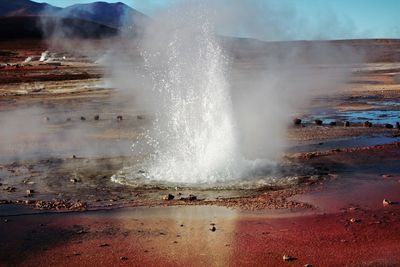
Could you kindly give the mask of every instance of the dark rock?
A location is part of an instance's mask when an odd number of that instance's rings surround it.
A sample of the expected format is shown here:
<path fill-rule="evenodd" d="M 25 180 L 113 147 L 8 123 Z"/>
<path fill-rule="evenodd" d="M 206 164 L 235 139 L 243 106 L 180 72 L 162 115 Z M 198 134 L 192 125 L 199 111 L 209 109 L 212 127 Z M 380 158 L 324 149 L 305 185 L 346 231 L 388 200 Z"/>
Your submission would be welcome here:
<path fill-rule="evenodd" d="M 83 116 L 82 116 L 79 118 L 83 121 L 85 121 L 87 119 Z"/>
<path fill-rule="evenodd" d="M 67 122 L 71 121 L 71 118 L 67 118 L 66 120 Z"/>
<path fill-rule="evenodd" d="M 301 119 L 297 118 L 293 119 L 294 126 L 295 125 L 301 125 L 302 121 Z"/>
<path fill-rule="evenodd" d="M 7 187 L 3 190 L 10 192 L 15 192 L 16 190 L 16 188 L 15 187 L 11 187 L 9 186 Z"/>
<path fill-rule="evenodd" d="M 72 158 L 75 159 L 76 159 L 76 155 L 73 155 Z"/>
<path fill-rule="evenodd" d="M 123 120 L 123 116 L 122 115 L 118 115 L 117 118 L 118 121 L 122 121 Z"/>
<path fill-rule="evenodd" d="M 283 261 L 293 261 L 297 259 L 297 258 L 287 255 L 284 255 L 283 257 Z"/>
<path fill-rule="evenodd" d="M 389 123 L 385 124 L 384 123 L 384 127 L 388 129 L 393 129 L 393 125 L 391 124 L 387 124 Z"/>
<path fill-rule="evenodd" d="M 75 183 L 79 182 L 78 181 L 76 178 L 72 178 L 71 177 L 70 182 Z"/>
<path fill-rule="evenodd" d="M 316 121 L 315 119 L 315 124 L 318 125 L 322 125 L 323 123 L 323 121 L 318 119 Z"/>
<path fill-rule="evenodd" d="M 210 230 L 210 231 L 215 232 L 216 231 L 216 227 L 214 225 Z"/>
<path fill-rule="evenodd" d="M 100 117 L 98 116 L 100 115 L 95 115 L 94 118 L 94 120 L 98 121 Z"/>
<path fill-rule="evenodd" d="M 140 120 L 144 120 L 145 118 L 145 116 L 143 115 L 137 115 L 137 119 Z"/>
<path fill-rule="evenodd" d="M 328 124 L 331 126 L 336 126 L 337 124 L 337 122 L 335 121 L 333 121 Z"/>
<path fill-rule="evenodd" d="M 396 129 L 400 129 L 400 123 L 398 122 L 396 122 Z"/>
<path fill-rule="evenodd" d="M 121 256 L 120 259 L 121 260 L 126 261 L 124 260 L 128 260 L 128 257 L 124 256 Z"/>
<path fill-rule="evenodd" d="M 111 244 L 104 243 L 99 246 L 100 247 L 109 247 L 110 245 Z"/>
<path fill-rule="evenodd" d="M 28 197 L 32 197 L 34 193 L 34 190 L 29 189 L 25 191 L 27 192 L 26 193 Z"/>
<path fill-rule="evenodd" d="M 197 200 L 197 196 L 191 194 L 188 196 L 188 200 L 191 201 Z"/>
<path fill-rule="evenodd" d="M 345 121 L 347 122 L 344 122 L 344 127 L 349 127 L 350 126 L 350 122 L 349 121 Z"/>
<path fill-rule="evenodd" d="M 365 121 L 363 124 L 364 127 L 372 127 L 372 123 L 368 121 Z"/>
<path fill-rule="evenodd" d="M 360 219 L 352 218 L 350 220 L 351 223 L 359 223 L 362 221 Z"/>
<path fill-rule="evenodd" d="M 161 199 L 165 200 L 170 201 L 168 200 L 172 200 L 176 197 L 175 196 L 171 194 L 168 194 L 162 197 L 164 198 Z"/>

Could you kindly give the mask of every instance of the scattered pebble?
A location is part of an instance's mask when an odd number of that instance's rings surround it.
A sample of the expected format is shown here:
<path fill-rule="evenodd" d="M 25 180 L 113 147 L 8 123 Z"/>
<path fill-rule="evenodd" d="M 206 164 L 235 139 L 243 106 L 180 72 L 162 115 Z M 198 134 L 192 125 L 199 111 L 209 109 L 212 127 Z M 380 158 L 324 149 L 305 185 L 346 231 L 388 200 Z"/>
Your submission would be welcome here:
<path fill-rule="evenodd" d="M 295 118 L 293 121 L 294 125 L 301 125 L 302 120 L 298 118 Z"/>
<path fill-rule="evenodd" d="M 121 260 L 126 261 L 124 260 L 128 260 L 128 257 L 124 256 L 121 256 L 120 259 Z"/>
<path fill-rule="evenodd" d="M 87 119 L 83 116 L 82 115 L 80 119 L 83 121 L 85 121 Z"/>
<path fill-rule="evenodd" d="M 122 121 L 123 120 L 123 116 L 122 115 L 118 115 L 117 118 L 118 121 Z"/>
<path fill-rule="evenodd" d="M 349 127 L 350 126 L 350 122 L 346 121 L 345 123 L 344 121 L 344 127 Z"/>
<path fill-rule="evenodd" d="M 30 189 L 26 190 L 26 193 L 28 197 L 30 197 L 34 194 L 34 190 Z"/>
<path fill-rule="evenodd" d="M 387 199 L 383 199 L 383 205 L 386 206 L 393 204 L 393 202 Z"/>
<path fill-rule="evenodd" d="M 104 243 L 99 246 L 100 247 L 108 247 L 111 245 L 107 243 Z"/>
<path fill-rule="evenodd" d="M 94 118 L 94 120 L 98 121 L 100 117 L 98 116 L 100 115 L 95 115 Z"/>
<path fill-rule="evenodd" d="M 350 220 L 351 223 L 358 223 L 362 221 L 360 219 L 352 218 Z"/>
<path fill-rule="evenodd" d="M 393 129 L 393 125 L 392 124 L 388 124 L 388 123 L 383 126 L 388 129 Z"/>
<path fill-rule="evenodd" d="M 310 264 L 305 264 L 304 267 L 312 267 L 312 265 Z"/>
<path fill-rule="evenodd" d="M 323 121 L 319 119 L 317 119 L 316 121 L 315 119 L 315 124 L 320 126 L 321 125 L 323 124 Z"/>
<path fill-rule="evenodd" d="M 166 201 L 172 200 L 176 197 L 175 196 L 171 194 L 166 194 L 168 195 L 165 195 L 161 198 L 164 200 L 168 200 Z"/>
<path fill-rule="evenodd" d="M 297 259 L 297 258 L 287 255 L 284 255 L 283 257 L 283 261 L 293 261 Z"/>
<path fill-rule="evenodd" d="M 78 181 L 76 178 L 72 178 L 71 177 L 70 182 L 75 183 L 79 182 Z"/>
<path fill-rule="evenodd" d="M 144 115 L 137 115 L 137 119 L 140 120 L 141 120 L 145 119 Z"/>
<path fill-rule="evenodd" d="M 210 230 L 210 231 L 215 232 L 216 231 L 216 227 L 214 225 Z"/>

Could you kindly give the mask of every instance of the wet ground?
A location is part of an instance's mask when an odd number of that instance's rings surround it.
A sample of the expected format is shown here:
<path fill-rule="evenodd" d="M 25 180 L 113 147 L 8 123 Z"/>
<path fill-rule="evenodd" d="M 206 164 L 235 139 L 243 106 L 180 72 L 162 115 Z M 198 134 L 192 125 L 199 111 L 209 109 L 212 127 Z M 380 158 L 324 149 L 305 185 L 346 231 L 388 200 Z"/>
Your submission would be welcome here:
<path fill-rule="evenodd" d="M 399 207 L 400 197 L 399 130 L 394 126 L 400 119 L 400 91 L 395 78 L 399 71 L 396 64 L 368 64 L 356 67 L 357 76 L 338 95 L 315 99 L 311 106 L 295 115 L 303 120 L 302 126 L 291 125 L 288 130 L 289 145 L 281 163 L 262 175 L 250 179 L 203 187 L 178 184 L 152 183 L 142 179 L 133 184 L 111 178 L 135 164 L 144 157 L 130 148 L 151 121 L 151 115 L 135 108 L 128 98 L 111 88 L 100 77 L 104 70 L 90 64 L 71 64 L 53 70 L 53 75 L 44 75 L 50 70 L 31 67 L 29 75 L 37 79 L 34 88 L 23 80 L 9 80 L 14 71 L 7 68 L 3 84 L 0 76 L 1 95 L 0 120 L 0 219 L 0 266 L 92 266 L 100 263 L 104 265 L 193 265 L 233 266 L 250 265 L 257 266 L 304 265 L 308 263 L 317 266 L 400 266 Z M 58 76 L 64 73 L 77 74 L 88 73 L 60 83 Z M 289 262 L 283 261 L 283 254 L 294 258 Z M 362 126 L 366 120 L 372 123 L 372 127 Z M 391 205 L 383 206 L 383 199 L 388 199 Z M 350 127 L 342 127 L 345 120 L 350 122 Z M 163 200 L 169 194 L 174 195 L 172 200 Z M 316 118 L 322 120 L 322 125 L 315 125 Z M 393 130 L 384 126 L 389 123 L 393 125 Z M 328 125 L 335 120 L 336 125 Z"/>

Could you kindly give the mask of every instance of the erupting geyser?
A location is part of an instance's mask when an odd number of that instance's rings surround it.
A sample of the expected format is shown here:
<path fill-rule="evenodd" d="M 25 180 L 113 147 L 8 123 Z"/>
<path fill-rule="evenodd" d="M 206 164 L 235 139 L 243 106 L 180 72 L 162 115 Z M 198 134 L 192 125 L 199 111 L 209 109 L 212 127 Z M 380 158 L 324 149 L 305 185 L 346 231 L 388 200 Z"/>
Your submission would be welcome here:
<path fill-rule="evenodd" d="M 236 126 L 233 118 L 232 105 L 229 87 L 226 77 L 226 70 L 227 60 L 215 38 L 215 33 L 212 24 L 208 22 L 206 16 L 192 9 L 169 27 L 169 31 L 163 35 L 164 40 L 159 40 L 161 45 L 144 45 L 143 50 L 146 72 L 152 80 L 151 96 L 155 104 L 155 117 L 152 128 L 146 134 L 145 138 L 154 151 L 145 163 L 146 177 L 151 179 L 190 183 L 201 182 L 214 182 L 241 176 L 241 158 L 237 145 Z"/>
<path fill-rule="evenodd" d="M 274 49 L 260 41 L 218 37 L 217 32 L 224 31 L 242 11 L 242 1 L 231 1 L 237 5 L 220 6 L 214 1 L 185 1 L 174 7 L 155 15 L 157 19 L 147 22 L 138 45 L 143 65 L 135 61 L 134 72 L 126 73 L 126 65 L 117 68 L 115 81 L 127 80 L 121 87 L 127 87 L 135 93 L 136 107 L 147 109 L 153 123 L 132 148 L 142 156 L 136 166 L 123 170 L 112 178 L 117 182 L 134 184 L 151 183 L 155 180 L 175 183 L 206 184 L 222 182 L 226 183 L 237 178 L 260 177 L 265 183 L 274 179 L 271 175 L 276 169 L 271 167 L 271 162 L 278 161 L 286 145 L 286 134 L 291 115 L 310 100 L 314 94 L 332 93 L 349 76 L 346 68 L 326 67 L 323 63 L 340 64 L 354 57 L 352 50 L 344 47 L 336 48 L 325 42 L 313 44 L 296 43 L 289 45 L 273 45 Z M 228 59 L 224 51 L 231 43 L 241 59 Z M 269 10 L 275 19 L 280 16 Z M 251 27 L 242 30 L 251 33 Z M 241 54 L 246 48 L 248 53 Z M 244 19 L 249 16 L 238 16 Z"/>

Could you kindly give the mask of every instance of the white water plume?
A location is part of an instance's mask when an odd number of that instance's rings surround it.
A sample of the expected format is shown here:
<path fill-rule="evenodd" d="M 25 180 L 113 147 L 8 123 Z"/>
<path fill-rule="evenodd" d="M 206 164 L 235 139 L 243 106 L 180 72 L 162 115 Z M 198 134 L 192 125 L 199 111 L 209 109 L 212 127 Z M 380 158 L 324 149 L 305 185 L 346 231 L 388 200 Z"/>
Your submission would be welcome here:
<path fill-rule="evenodd" d="M 145 62 L 145 67 L 153 83 L 151 90 L 152 98 L 155 103 L 155 118 L 153 122 L 153 128 L 147 132 L 146 137 L 148 143 L 154 150 L 147 163 L 146 176 L 151 179 L 190 183 L 197 182 L 214 182 L 236 177 L 241 175 L 241 167 L 242 161 L 237 144 L 236 127 L 233 116 L 229 85 L 226 78 L 226 72 L 227 60 L 224 56 L 221 48 L 215 39 L 215 33 L 212 25 L 207 21 L 207 17 L 193 9 L 182 17 L 181 23 L 190 16 L 189 25 L 170 25 L 172 30 L 163 36 L 167 39 L 161 44 L 166 44 L 163 51 L 157 46 L 145 44 L 143 55 Z"/>

